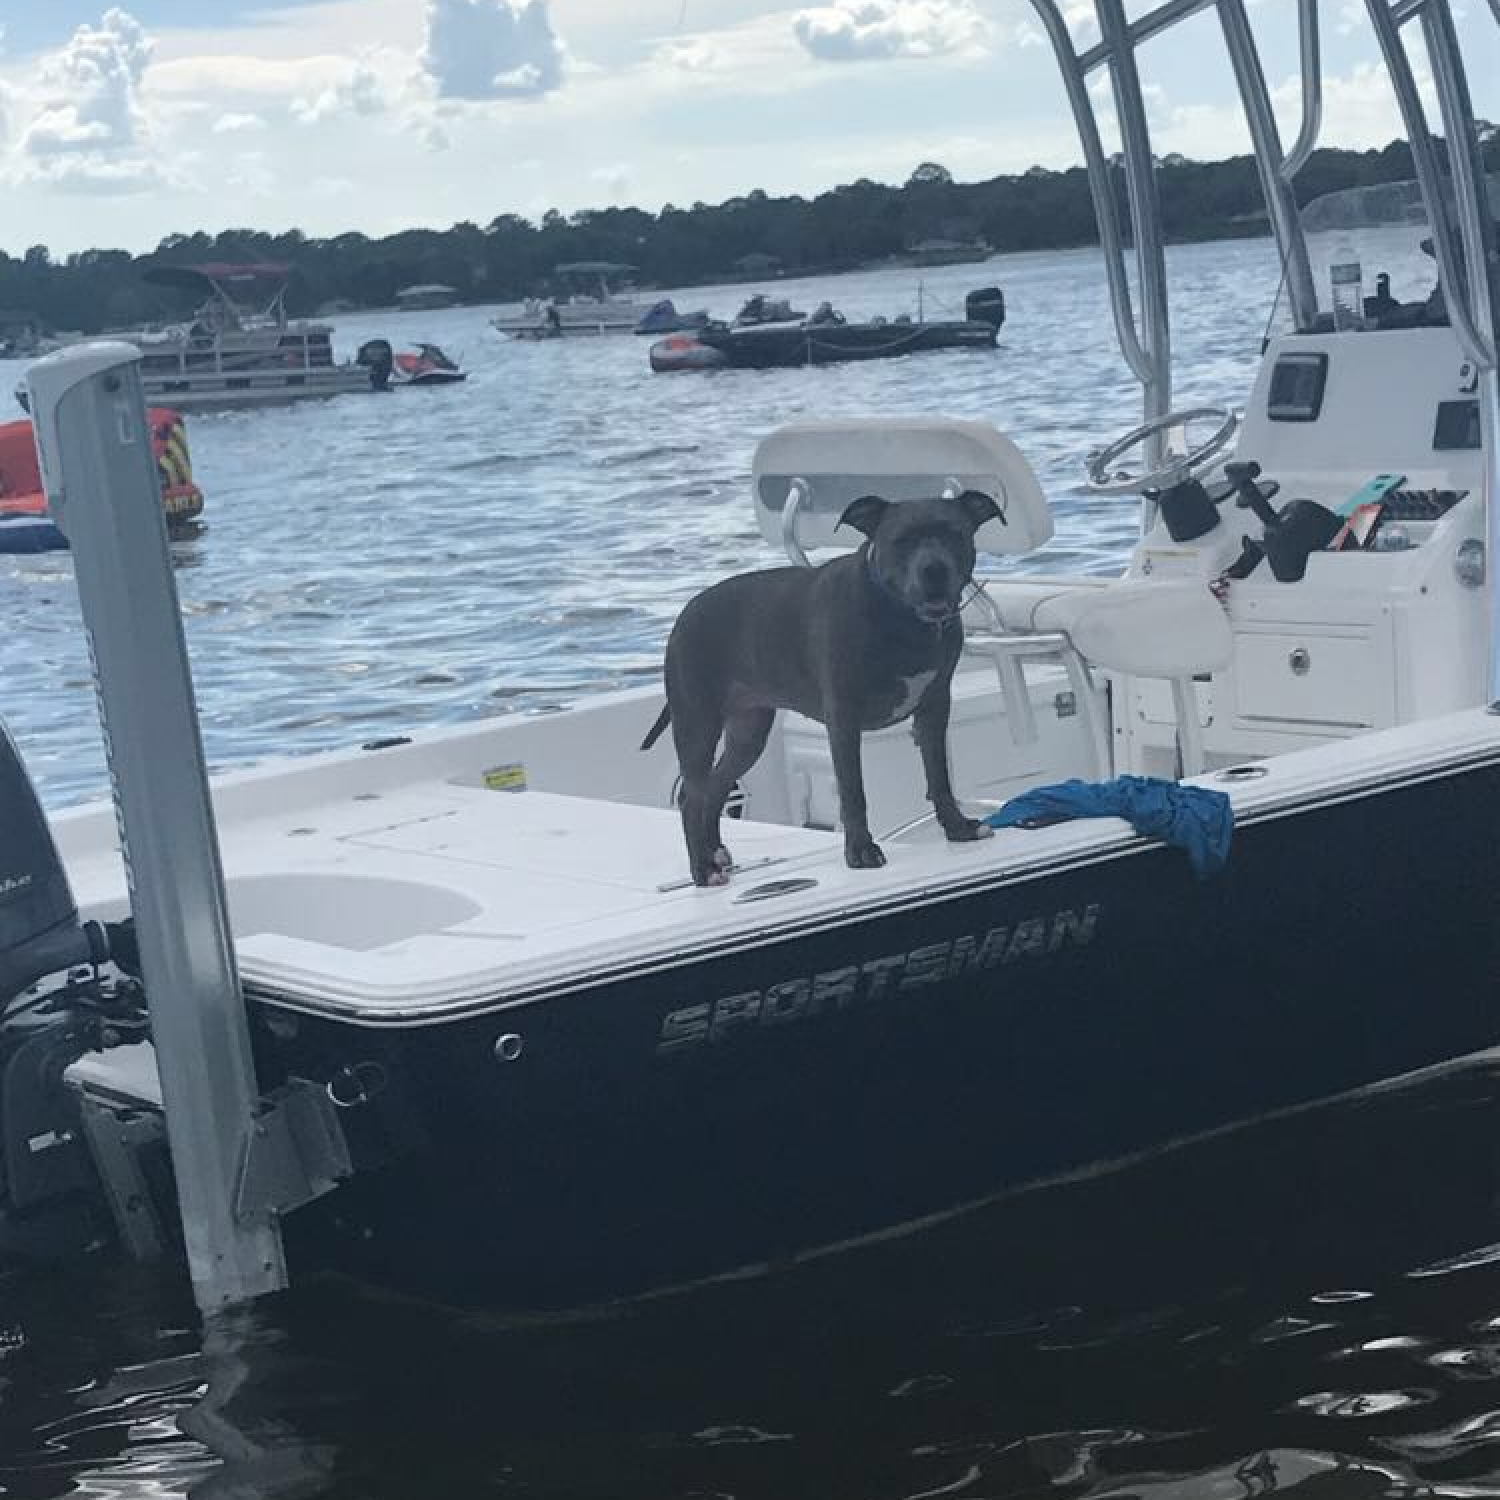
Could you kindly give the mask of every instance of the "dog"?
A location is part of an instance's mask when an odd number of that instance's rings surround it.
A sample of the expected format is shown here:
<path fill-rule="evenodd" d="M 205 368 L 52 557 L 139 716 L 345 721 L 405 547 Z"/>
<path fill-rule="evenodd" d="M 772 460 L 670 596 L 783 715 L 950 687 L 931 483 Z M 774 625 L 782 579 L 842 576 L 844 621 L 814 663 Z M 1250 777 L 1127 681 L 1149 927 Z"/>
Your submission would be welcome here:
<path fill-rule="evenodd" d="M 931 803 L 947 839 L 958 843 L 980 839 L 991 831 L 962 813 L 952 793 L 947 757 L 952 677 L 964 642 L 959 603 L 975 569 L 975 533 L 988 519 L 1006 520 L 994 498 L 972 489 L 956 497 L 890 502 L 871 494 L 851 502 L 838 521 L 866 537 L 859 549 L 815 568 L 786 567 L 732 576 L 697 595 L 684 607 L 668 638 L 664 669 L 667 703 L 640 748 L 649 750 L 670 722 L 681 772 L 680 807 L 692 879 L 700 887 L 726 884 L 732 860 L 720 837 L 720 816 L 729 791 L 762 755 L 778 709 L 792 710 L 826 725 L 837 784 L 847 864 L 853 868 L 879 868 L 886 859 L 869 831 L 861 762 L 861 734 L 912 718 Z"/>

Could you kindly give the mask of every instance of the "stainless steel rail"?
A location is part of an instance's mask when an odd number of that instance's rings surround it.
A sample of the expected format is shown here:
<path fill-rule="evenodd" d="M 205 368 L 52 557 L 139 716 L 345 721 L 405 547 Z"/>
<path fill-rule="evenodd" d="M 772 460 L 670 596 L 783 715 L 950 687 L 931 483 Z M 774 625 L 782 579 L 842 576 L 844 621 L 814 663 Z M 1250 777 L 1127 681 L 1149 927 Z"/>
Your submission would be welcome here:
<path fill-rule="evenodd" d="M 1315 147 L 1322 114 L 1321 53 L 1316 0 L 1298 0 L 1302 117 L 1292 149 L 1284 152 L 1254 37 L 1242 0 L 1166 0 L 1132 21 L 1126 16 L 1123 0 L 1093 0 L 1101 40 L 1079 51 L 1057 0 L 1031 0 L 1058 60 L 1069 103 L 1078 129 L 1105 262 L 1117 337 L 1127 364 L 1142 386 L 1145 419 L 1166 413 L 1171 403 L 1170 327 L 1160 213 L 1150 135 L 1135 53 L 1144 42 L 1210 7 L 1218 13 L 1255 148 L 1268 215 L 1284 261 L 1293 316 L 1299 328 L 1312 329 L 1317 317 L 1316 293 L 1291 183 Z M 1139 317 L 1134 306 L 1117 201 L 1087 79 L 1099 67 L 1108 67 L 1121 138 L 1140 302 Z"/>
<path fill-rule="evenodd" d="M 1401 111 L 1432 232 L 1433 248 L 1449 320 L 1465 354 L 1475 368 L 1483 447 L 1490 610 L 1488 696 L 1492 706 L 1500 701 L 1500 589 L 1496 582 L 1496 559 L 1500 559 L 1500 374 L 1497 370 L 1496 277 L 1496 237 L 1475 119 L 1449 0 L 1365 0 Z M 1414 19 L 1420 22 L 1438 105 L 1446 152 L 1440 152 L 1418 86 L 1404 30 Z M 1491 0 L 1491 8 L 1500 19 L 1500 2 Z"/>

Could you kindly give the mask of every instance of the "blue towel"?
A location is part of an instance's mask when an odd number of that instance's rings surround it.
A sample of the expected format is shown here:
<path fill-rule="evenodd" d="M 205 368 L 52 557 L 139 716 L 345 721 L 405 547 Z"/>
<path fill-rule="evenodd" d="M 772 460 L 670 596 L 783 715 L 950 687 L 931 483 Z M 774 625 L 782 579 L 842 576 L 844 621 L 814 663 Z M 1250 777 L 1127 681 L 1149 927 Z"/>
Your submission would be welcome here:
<path fill-rule="evenodd" d="M 1037 788 L 1012 799 L 982 820 L 993 827 L 1008 827 L 1035 821 L 1048 823 L 1088 817 L 1118 817 L 1128 821 L 1138 833 L 1186 850 L 1195 871 L 1201 879 L 1221 869 L 1227 860 L 1234 826 L 1231 798 L 1220 792 L 1160 779 L 1126 775 L 1101 784 L 1074 780 Z"/>

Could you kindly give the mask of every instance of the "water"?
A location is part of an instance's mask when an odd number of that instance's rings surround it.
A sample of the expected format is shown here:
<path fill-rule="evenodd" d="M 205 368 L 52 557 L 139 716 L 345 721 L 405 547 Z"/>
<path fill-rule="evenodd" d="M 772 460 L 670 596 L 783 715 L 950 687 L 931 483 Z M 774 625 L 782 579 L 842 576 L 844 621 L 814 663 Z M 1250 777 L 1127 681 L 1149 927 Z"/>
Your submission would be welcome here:
<path fill-rule="evenodd" d="M 433 724 L 554 707 L 589 691 L 646 681 L 659 672 L 661 642 L 687 595 L 718 576 L 773 560 L 755 528 L 747 485 L 756 440 L 779 423 L 816 414 L 924 413 L 987 418 L 1020 437 L 1058 512 L 1057 537 L 1027 568 L 1113 567 L 1131 538 L 1137 510 L 1131 499 L 1091 500 L 1080 491 L 1083 451 L 1139 421 L 1139 398 L 1119 359 L 1096 254 L 1015 257 L 924 273 L 927 312 L 960 311 L 965 290 L 993 280 L 1004 285 L 1011 310 L 999 353 L 955 354 L 809 370 L 650 375 L 646 339 L 618 338 L 537 345 L 508 342 L 487 327 L 485 309 L 371 315 L 337 324 L 343 353 L 374 334 L 440 341 L 473 371 L 465 386 L 345 398 L 284 411 L 193 416 L 188 427 L 196 475 L 206 494 L 205 534 L 177 548 L 178 576 L 209 758 L 217 766 L 335 746 Z M 100 793 L 105 777 L 68 557 L 0 558 L 0 707 L 51 804 Z M 1178 393 L 1186 402 L 1242 400 L 1278 268 L 1267 244 L 1185 248 L 1176 258 L 1183 308 L 1176 340 L 1188 355 Z M 850 316 L 913 307 L 917 273 L 901 270 L 783 287 L 802 307 L 832 293 Z M 705 288 L 677 294 L 678 305 L 732 312 L 748 288 Z M 25 367 L 0 363 L 0 399 Z"/>
<path fill-rule="evenodd" d="M 1495 1065 L 1484 1060 L 1435 1080 L 1245 1129 L 1102 1177 L 1015 1198 L 923 1232 L 749 1282 L 566 1318 L 474 1320 L 322 1282 L 203 1329 L 175 1279 L 106 1265 L 24 1272 L 0 1281 L 0 1496 L 146 1497 L 515 1495 L 610 1500 L 1103 1496 L 1461 1497 L 1500 1494 L 1500 1262 Z M 210 757 L 223 765 L 474 716 L 537 711 L 656 672 L 666 624 L 692 587 L 768 557 L 751 521 L 745 482 L 756 436 L 801 414 L 925 411 L 988 417 L 1014 433 L 1036 465 L 1060 518 L 1056 539 L 1029 567 L 1110 568 L 1131 537 L 1132 502 L 1088 500 L 1077 485 L 1081 452 L 1137 420 L 1133 388 L 1122 375 L 1093 255 L 1017 257 L 928 275 L 928 304 L 990 279 L 1005 286 L 1012 313 L 998 356 L 937 356 L 840 369 L 651 378 L 637 340 L 532 347 L 503 344 L 473 310 L 348 320 L 340 340 L 407 331 L 459 350 L 475 373 L 468 387 L 343 400 L 303 411 L 193 419 L 190 434 L 210 527 L 178 550 L 179 578 Z M 0 705 L 55 806 L 97 791 L 103 778 L 67 557 L 0 559 Z M 1243 400 L 1278 267 L 1264 243 L 1174 251 L 1180 400 Z M 913 274 L 877 273 L 827 287 L 849 313 L 897 310 Z M 697 294 L 722 311 L 737 293 Z"/>

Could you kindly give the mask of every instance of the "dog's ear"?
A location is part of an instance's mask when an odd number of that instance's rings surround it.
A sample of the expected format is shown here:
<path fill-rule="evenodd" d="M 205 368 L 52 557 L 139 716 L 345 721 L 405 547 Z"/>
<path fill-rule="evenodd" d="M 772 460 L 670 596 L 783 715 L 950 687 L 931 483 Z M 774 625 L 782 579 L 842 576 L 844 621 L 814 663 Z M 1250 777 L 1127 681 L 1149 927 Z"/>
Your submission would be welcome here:
<path fill-rule="evenodd" d="M 957 497 L 958 503 L 969 519 L 975 531 L 989 520 L 998 519 L 1002 525 L 1008 525 L 1004 512 L 996 500 L 989 495 L 970 488 Z"/>
<path fill-rule="evenodd" d="M 850 526 L 872 540 L 891 503 L 876 495 L 866 495 L 851 502 L 841 515 L 838 526 Z"/>

